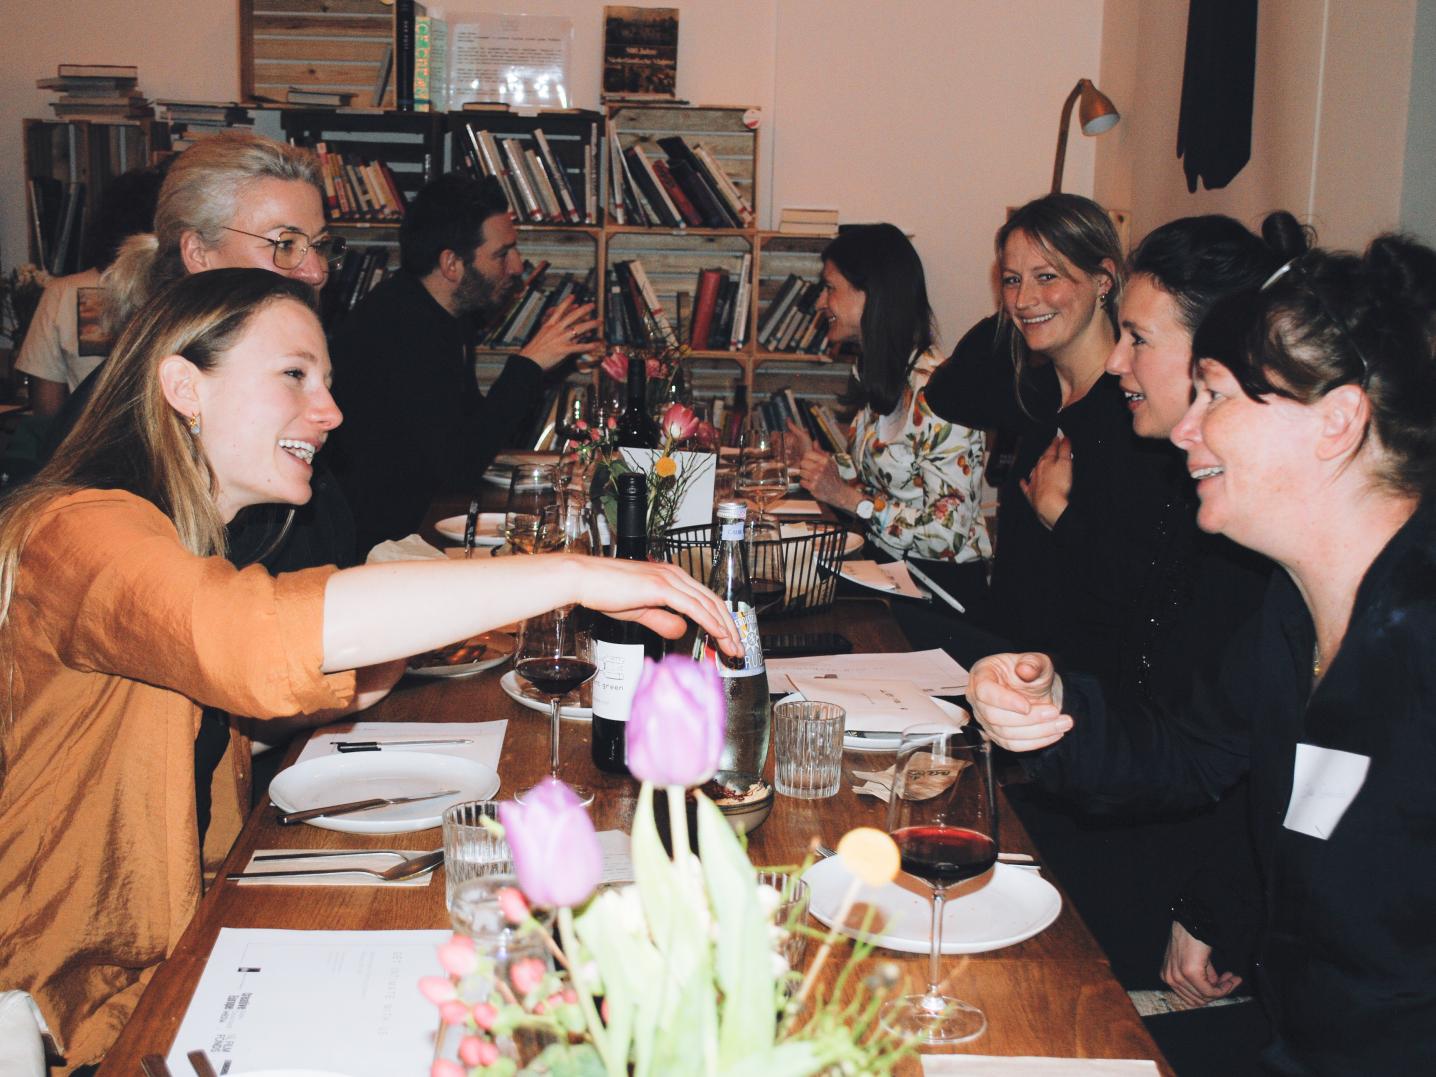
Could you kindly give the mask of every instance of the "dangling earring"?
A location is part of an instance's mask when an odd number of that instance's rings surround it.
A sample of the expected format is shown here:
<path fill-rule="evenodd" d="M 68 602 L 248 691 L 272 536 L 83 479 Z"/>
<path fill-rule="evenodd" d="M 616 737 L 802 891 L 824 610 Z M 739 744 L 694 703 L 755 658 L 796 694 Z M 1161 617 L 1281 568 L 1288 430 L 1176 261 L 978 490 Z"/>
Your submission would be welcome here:
<path fill-rule="evenodd" d="M 1105 291 L 1099 292 L 1099 307 L 1106 309 L 1109 301 L 1109 292 Z"/>
<path fill-rule="evenodd" d="M 189 432 L 192 437 L 199 438 L 201 431 L 200 413 L 196 412 L 190 416 L 187 422 Z"/>

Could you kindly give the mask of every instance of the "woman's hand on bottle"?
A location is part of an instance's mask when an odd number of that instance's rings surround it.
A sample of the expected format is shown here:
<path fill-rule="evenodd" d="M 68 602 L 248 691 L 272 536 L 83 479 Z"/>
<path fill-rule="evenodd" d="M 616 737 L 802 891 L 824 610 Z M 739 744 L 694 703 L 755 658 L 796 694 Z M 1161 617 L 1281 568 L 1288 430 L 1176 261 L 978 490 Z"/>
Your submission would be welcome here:
<path fill-rule="evenodd" d="M 570 295 L 560 302 L 539 327 L 530 340 L 517 353 L 530 359 L 547 372 L 571 355 L 577 354 L 596 355 L 602 353 L 602 341 L 581 339 L 598 327 L 598 320 L 592 316 L 595 308 L 593 303 L 577 304 Z"/>
<path fill-rule="evenodd" d="M 591 557 L 570 558 L 580 571 L 576 601 L 586 607 L 620 619 L 637 621 L 666 638 L 675 639 L 683 635 L 688 627 L 683 618 L 687 617 L 708 633 L 723 651 L 733 657 L 744 655 L 743 643 L 730 612 L 722 600 L 674 564 Z"/>
<path fill-rule="evenodd" d="M 1228 995 L 1242 983 L 1242 978 L 1228 971 L 1218 974 L 1211 960 L 1212 947 L 1192 935 L 1179 923 L 1174 920 L 1161 972 L 1164 981 L 1189 1007 L 1200 1007 Z"/>
<path fill-rule="evenodd" d="M 1054 527 L 1068 506 L 1073 480 L 1072 449 L 1070 439 L 1058 435 L 1051 443 L 1026 478 L 1020 481 L 1021 488 L 1041 522 L 1050 530 Z"/>
<path fill-rule="evenodd" d="M 1006 653 L 987 656 L 973 665 L 967 695 L 974 715 L 995 743 L 1011 751 L 1024 752 L 1043 748 L 1061 739 L 1073 726 L 1073 718 L 1061 712 L 1062 683 L 1049 656 L 1036 653 Z"/>

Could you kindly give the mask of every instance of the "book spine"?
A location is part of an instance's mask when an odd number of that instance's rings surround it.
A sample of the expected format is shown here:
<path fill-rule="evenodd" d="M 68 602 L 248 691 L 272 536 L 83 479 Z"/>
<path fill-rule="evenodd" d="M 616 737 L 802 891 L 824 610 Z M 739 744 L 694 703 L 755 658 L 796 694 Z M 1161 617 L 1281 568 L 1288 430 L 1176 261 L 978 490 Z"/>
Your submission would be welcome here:
<path fill-rule="evenodd" d="M 633 162 L 641 169 L 640 182 L 647 197 L 657 211 L 661 220 L 671 227 L 684 227 L 686 223 L 684 218 L 660 181 L 652 161 L 641 145 L 636 144 L 627 151 L 633 155 Z"/>
<path fill-rule="evenodd" d="M 665 313 L 664 308 L 641 262 L 635 259 L 630 262 L 630 270 L 634 279 L 638 285 L 651 316 L 664 342 L 673 346 L 678 343 L 678 338 Z"/>
<path fill-rule="evenodd" d="M 525 209 L 496 140 L 489 130 L 480 130 L 475 133 L 476 145 L 488 174 L 496 178 L 504 192 L 509 205 L 511 217 L 516 221 L 522 221 L 525 216 Z"/>
<path fill-rule="evenodd" d="M 565 169 L 555 153 L 544 131 L 540 128 L 535 128 L 533 135 L 543 161 L 552 178 L 554 188 L 562 205 L 564 218 L 571 223 L 580 223 L 581 217 Z"/>
<path fill-rule="evenodd" d="M 699 349 L 707 348 L 721 285 L 727 273 L 720 269 L 704 269 L 700 271 L 695 291 L 689 343 L 692 348 Z"/>
<path fill-rule="evenodd" d="M 590 225 L 598 223 L 598 196 L 600 175 L 598 123 L 591 123 L 585 156 L 584 173 L 584 221 Z"/>
<path fill-rule="evenodd" d="M 414 111 L 427 112 L 432 110 L 430 57 L 432 46 L 431 18 L 426 14 L 417 14 L 414 21 L 413 85 Z"/>
<path fill-rule="evenodd" d="M 327 218 L 332 220 L 338 216 L 340 211 L 337 195 L 335 191 L 326 143 L 320 141 L 314 146 L 320 162 L 320 172 L 324 187 Z"/>
<path fill-rule="evenodd" d="M 612 212 L 617 224 L 622 225 L 627 224 L 627 214 L 624 190 L 624 174 L 622 155 L 617 126 L 611 124 L 608 131 L 609 145 L 609 189 Z"/>
<path fill-rule="evenodd" d="M 562 222 L 564 218 L 563 211 L 549 175 L 538 153 L 532 149 L 524 149 L 523 156 L 529 176 L 544 213 L 545 220 L 551 222 Z"/>
<path fill-rule="evenodd" d="M 706 220 L 676 180 L 665 159 L 654 159 L 650 164 L 660 185 L 686 224 L 696 227 L 702 227 Z"/>
<path fill-rule="evenodd" d="M 762 318 L 758 331 L 757 341 L 760 346 L 768 346 L 778 326 L 794 300 L 798 290 L 802 285 L 802 280 L 797 274 L 789 274 Z"/>
<path fill-rule="evenodd" d="M 735 292 L 732 320 L 732 333 L 730 341 L 730 350 L 737 350 L 743 347 L 747 341 L 751 318 L 752 261 L 752 253 L 744 253 Z"/>
<path fill-rule="evenodd" d="M 703 144 L 695 144 L 693 150 L 705 171 L 711 178 L 718 192 L 744 227 L 751 227 L 755 219 L 754 211 L 715 156 Z"/>
<path fill-rule="evenodd" d="M 508 163 L 510 176 L 520 197 L 524 216 L 530 221 L 539 222 L 543 221 L 544 213 L 536 192 L 527 174 L 522 152 L 520 148 L 513 139 L 503 139 L 502 143 L 503 151 Z"/>
<path fill-rule="evenodd" d="M 414 93 L 414 66 L 415 22 L 418 12 L 418 6 L 414 0 L 394 0 L 395 109 L 399 111 L 413 111 L 415 106 Z"/>

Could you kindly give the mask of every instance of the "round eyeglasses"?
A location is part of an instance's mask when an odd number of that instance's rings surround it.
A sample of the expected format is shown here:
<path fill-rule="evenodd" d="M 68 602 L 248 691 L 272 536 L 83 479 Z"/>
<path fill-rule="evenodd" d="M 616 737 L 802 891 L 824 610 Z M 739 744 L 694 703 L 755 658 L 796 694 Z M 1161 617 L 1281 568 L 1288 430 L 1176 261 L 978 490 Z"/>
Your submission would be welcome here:
<path fill-rule="evenodd" d="M 347 248 L 347 242 L 344 237 L 326 234 L 312 240 L 304 233 L 297 230 L 283 229 L 273 238 L 226 226 L 225 230 L 263 240 L 273 247 L 273 260 L 276 268 L 283 270 L 293 270 L 300 267 L 311 248 L 328 264 L 332 265 L 341 259 Z"/>

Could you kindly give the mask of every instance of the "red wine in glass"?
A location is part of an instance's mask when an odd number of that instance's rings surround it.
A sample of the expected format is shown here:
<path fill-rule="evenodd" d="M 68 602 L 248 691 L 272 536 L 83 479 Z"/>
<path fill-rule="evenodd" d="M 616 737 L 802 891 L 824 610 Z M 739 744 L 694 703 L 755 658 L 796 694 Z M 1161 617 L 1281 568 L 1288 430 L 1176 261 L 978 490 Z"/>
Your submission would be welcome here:
<path fill-rule="evenodd" d="M 596 669 L 594 663 L 573 656 L 528 658 L 516 664 L 516 672 L 546 696 L 563 696 L 586 682 L 595 675 Z"/>
<path fill-rule="evenodd" d="M 989 835 L 960 827 L 935 825 L 906 827 L 891 834 L 900 849 L 902 870 L 921 879 L 936 888 L 947 888 L 959 882 L 981 875 L 992 867 L 997 857 L 997 847 Z"/>

